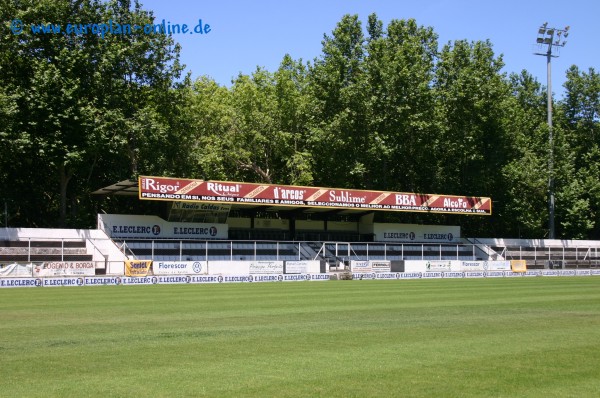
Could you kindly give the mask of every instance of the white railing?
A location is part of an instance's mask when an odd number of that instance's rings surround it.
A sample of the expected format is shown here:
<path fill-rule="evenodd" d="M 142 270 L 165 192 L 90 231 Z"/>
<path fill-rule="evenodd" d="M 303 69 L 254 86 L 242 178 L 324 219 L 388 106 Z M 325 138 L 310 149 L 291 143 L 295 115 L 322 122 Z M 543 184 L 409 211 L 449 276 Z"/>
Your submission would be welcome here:
<path fill-rule="evenodd" d="M 529 268 L 552 268 L 556 266 L 572 268 L 600 267 L 600 241 L 539 241 L 496 239 L 475 239 L 462 243 L 408 243 L 358 242 L 264 241 L 210 240 L 199 241 L 183 240 L 147 240 L 137 239 L 111 240 L 100 230 L 49 230 L 27 229 L 0 229 L 0 265 L 11 263 L 10 255 L 18 256 L 21 262 L 34 263 L 46 255 L 54 261 L 69 261 L 76 256 L 90 256 L 100 271 L 107 273 L 127 259 L 148 259 L 152 260 L 197 261 L 224 260 L 228 261 L 291 260 L 314 260 L 342 262 L 350 260 L 484 260 L 526 260 Z M 79 248 L 71 248 L 69 242 L 86 242 Z M 43 242 L 48 242 L 48 247 L 43 246 Z"/>
<path fill-rule="evenodd" d="M 300 260 L 326 260 L 330 259 L 347 260 L 367 260 L 372 259 L 395 260 L 412 259 L 416 260 L 437 259 L 464 260 L 488 260 L 489 258 L 476 256 L 476 245 L 470 244 L 387 243 L 373 242 L 369 243 L 361 242 L 356 243 L 346 242 L 313 242 L 245 241 L 222 241 L 212 240 L 200 241 L 178 240 L 119 240 L 118 244 L 121 249 L 135 254 L 138 259 L 155 259 L 180 261 L 193 260 L 205 261 L 210 260 Z"/>

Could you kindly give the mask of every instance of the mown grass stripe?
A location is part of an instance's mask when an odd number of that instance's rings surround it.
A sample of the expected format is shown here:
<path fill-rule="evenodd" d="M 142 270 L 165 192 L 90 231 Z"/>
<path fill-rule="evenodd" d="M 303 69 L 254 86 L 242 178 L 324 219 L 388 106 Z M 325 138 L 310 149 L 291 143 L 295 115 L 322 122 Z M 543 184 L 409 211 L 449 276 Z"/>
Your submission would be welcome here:
<path fill-rule="evenodd" d="M 356 281 L 207 285 L 108 286 L 73 288 L 0 290 L 0 396 L 154 396 L 275 396 L 282 397 L 311 396 L 335 397 L 396 396 L 520 396 L 543 397 L 561 396 L 596 397 L 600 386 L 597 370 L 600 351 L 600 277 L 559 277 L 553 278 L 427 280 L 403 281 Z"/>

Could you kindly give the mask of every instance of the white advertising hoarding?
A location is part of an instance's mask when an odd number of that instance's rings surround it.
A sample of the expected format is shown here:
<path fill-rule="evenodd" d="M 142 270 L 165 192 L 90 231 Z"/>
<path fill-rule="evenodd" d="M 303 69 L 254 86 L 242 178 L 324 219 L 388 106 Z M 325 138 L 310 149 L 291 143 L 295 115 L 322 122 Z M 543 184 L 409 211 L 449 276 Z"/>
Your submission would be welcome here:
<path fill-rule="evenodd" d="M 405 260 L 405 272 L 462 272 L 463 261 L 455 260 Z"/>
<path fill-rule="evenodd" d="M 461 271 L 469 272 L 472 271 L 483 271 L 487 269 L 487 262 L 481 261 L 463 261 L 461 267 Z"/>
<path fill-rule="evenodd" d="M 500 271 L 511 271 L 510 261 L 478 261 L 442 260 L 405 260 L 405 272 L 467 272 Z"/>
<path fill-rule="evenodd" d="M 452 261 L 450 260 L 427 260 L 429 261 L 425 261 L 425 271 L 428 272 L 449 272 L 453 270 L 452 265 Z"/>
<path fill-rule="evenodd" d="M 316 260 L 311 261 L 285 261 L 285 274 L 297 274 L 316 273 L 320 273 L 320 261 Z"/>
<path fill-rule="evenodd" d="M 250 261 L 208 261 L 208 273 L 212 275 L 248 275 L 249 271 Z"/>
<path fill-rule="evenodd" d="M 14 263 L 4 266 L 0 266 L 0 277 L 32 277 L 33 264 L 23 264 Z"/>
<path fill-rule="evenodd" d="M 154 275 L 183 275 L 204 274 L 208 273 L 207 261 L 154 261 L 152 265 Z"/>
<path fill-rule="evenodd" d="M 253 261 L 249 263 L 249 274 L 283 274 L 283 261 Z"/>
<path fill-rule="evenodd" d="M 83 261 L 79 262 L 47 262 L 34 266 L 33 272 L 35 277 L 69 276 L 91 276 L 95 275 L 95 264 L 91 261 Z"/>
<path fill-rule="evenodd" d="M 88 277 L 84 278 L 85 285 L 88 286 L 93 286 L 114 285 L 120 285 L 121 283 L 121 277 L 109 276 L 98 276 L 96 277 Z"/>
<path fill-rule="evenodd" d="M 387 260 L 370 260 L 369 263 L 371 268 L 373 272 L 378 273 L 390 273 L 391 271 L 391 261 Z"/>
<path fill-rule="evenodd" d="M 408 242 L 431 243 L 460 243 L 460 226 L 423 225 L 413 224 L 373 223 L 373 232 L 375 236 L 375 241 L 390 242 L 400 242 L 404 243 Z"/>
<path fill-rule="evenodd" d="M 487 270 L 496 271 L 511 271 L 511 266 L 510 261 L 487 261 Z"/>
<path fill-rule="evenodd" d="M 461 270 L 466 272 L 471 271 L 510 271 L 511 269 L 510 261 L 463 261 Z"/>
<path fill-rule="evenodd" d="M 64 287 L 64 286 L 68 287 L 85 286 L 85 281 L 83 277 L 62 277 L 58 278 L 42 278 L 42 286 L 45 287 Z"/>
<path fill-rule="evenodd" d="M 363 261 L 351 260 L 350 263 L 350 269 L 352 273 L 371 273 L 372 269 L 371 265 L 369 261 Z"/>
<path fill-rule="evenodd" d="M 156 216 L 144 215 L 130 215 L 98 214 L 98 227 L 103 230 L 112 238 L 141 238 L 158 239 L 165 238 L 174 239 L 178 238 L 185 239 L 228 239 L 228 224 L 205 223 L 168 222 Z"/>
<path fill-rule="evenodd" d="M 18 277 L 20 278 L 5 278 L 7 279 L 0 278 L 0 288 L 27 287 L 37 287 L 41 286 L 41 278 L 24 278 Z"/>

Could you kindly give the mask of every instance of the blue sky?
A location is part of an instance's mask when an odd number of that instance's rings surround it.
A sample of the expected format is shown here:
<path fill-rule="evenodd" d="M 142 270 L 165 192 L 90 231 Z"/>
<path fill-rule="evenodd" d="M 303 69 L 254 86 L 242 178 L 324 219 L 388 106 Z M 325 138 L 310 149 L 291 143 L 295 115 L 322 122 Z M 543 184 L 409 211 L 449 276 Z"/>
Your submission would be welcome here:
<path fill-rule="evenodd" d="M 545 22 L 556 28 L 571 26 L 566 46 L 560 50 L 560 57 L 552 59 L 552 88 L 557 97 L 562 98 L 566 70 L 573 64 L 586 71 L 591 67 L 600 71 L 600 30 L 598 20 L 600 16 L 600 0 L 547 1 L 507 0 L 498 2 L 467 0 L 394 1 L 390 0 L 313 0 L 293 1 L 255 0 L 187 1 L 141 0 L 145 9 L 153 10 L 156 20 L 195 26 L 200 19 L 212 29 L 208 34 L 177 34 L 173 36 L 182 46 L 182 60 L 194 78 L 207 74 L 222 85 L 230 85 L 232 79 L 240 73 L 251 74 L 258 65 L 274 72 L 287 52 L 295 59 L 312 60 L 321 54 L 323 35 L 331 33 L 344 14 L 358 14 L 365 27 L 368 14 L 375 12 L 385 25 L 391 20 L 415 18 L 419 25 L 431 26 L 438 35 L 440 47 L 449 41 L 465 39 L 471 41 L 490 39 L 496 55 L 502 54 L 505 63 L 504 72 L 511 73 L 525 69 L 546 86 L 546 58 L 532 54 L 540 50 L 535 43 L 539 26 Z"/>

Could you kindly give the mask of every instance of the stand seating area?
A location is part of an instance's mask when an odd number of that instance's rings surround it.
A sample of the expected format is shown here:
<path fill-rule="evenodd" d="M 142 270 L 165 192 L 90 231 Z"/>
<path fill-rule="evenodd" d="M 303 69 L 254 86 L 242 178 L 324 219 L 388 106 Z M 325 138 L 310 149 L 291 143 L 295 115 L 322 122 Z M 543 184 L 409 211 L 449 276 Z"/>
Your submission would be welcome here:
<path fill-rule="evenodd" d="M 92 255 L 87 253 L 86 243 L 85 240 L 20 240 L 16 241 L 10 240 L 0 240 L 0 264 L 6 264 L 16 262 L 32 262 L 69 261 L 92 261 Z"/>
<path fill-rule="evenodd" d="M 421 244 L 417 243 L 405 244 L 381 243 L 325 243 L 326 252 L 347 260 L 389 260 L 393 261 L 406 260 L 483 260 L 477 257 L 472 245 L 452 244 Z"/>
<path fill-rule="evenodd" d="M 217 241 L 159 240 L 155 241 L 141 240 L 128 240 L 116 243 L 123 247 L 127 254 L 132 254 L 135 258 L 168 261 L 217 261 L 222 260 L 226 261 L 237 260 L 279 260 L 290 261 L 299 259 L 297 243 L 273 242 Z"/>
<path fill-rule="evenodd" d="M 106 237 L 93 237 L 94 232 L 67 230 L 45 230 L 50 233 L 31 229 L 28 237 L 10 235 L 8 229 L 0 239 L 0 265 L 23 263 L 95 261 L 97 274 L 104 274 L 107 261 L 117 263 L 127 256 L 131 258 L 167 261 L 278 261 L 313 260 L 325 261 L 333 266 L 352 260 L 388 260 L 392 261 L 413 260 L 461 260 L 465 261 L 512 260 L 526 260 L 528 269 L 600 268 L 600 242 L 594 241 L 528 240 L 504 239 L 478 239 L 466 240 L 462 243 L 402 243 L 325 241 L 231 240 L 185 240 L 165 239 L 161 240 L 133 239 L 110 240 Z M 108 255 L 110 247 L 120 256 Z"/>
<path fill-rule="evenodd" d="M 259 241 L 203 241 L 181 240 L 151 240 L 133 239 L 116 242 L 125 253 L 139 259 L 147 259 L 167 261 L 215 261 L 250 260 L 265 261 L 322 260 L 329 262 L 355 260 L 389 260 L 393 261 L 404 260 L 483 260 L 477 257 L 472 245 L 454 244 L 413 244 L 353 243 L 311 241 L 293 242 Z"/>
<path fill-rule="evenodd" d="M 509 246 L 491 246 L 491 248 L 507 260 L 527 260 L 527 269 L 558 269 L 595 268 L 600 267 L 600 249 L 596 247 L 551 247 L 521 246 L 511 245 Z"/>

